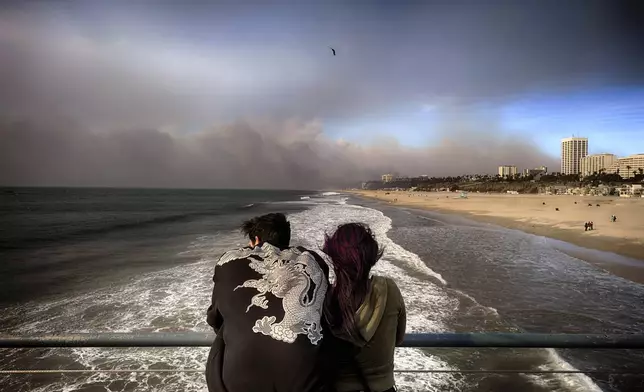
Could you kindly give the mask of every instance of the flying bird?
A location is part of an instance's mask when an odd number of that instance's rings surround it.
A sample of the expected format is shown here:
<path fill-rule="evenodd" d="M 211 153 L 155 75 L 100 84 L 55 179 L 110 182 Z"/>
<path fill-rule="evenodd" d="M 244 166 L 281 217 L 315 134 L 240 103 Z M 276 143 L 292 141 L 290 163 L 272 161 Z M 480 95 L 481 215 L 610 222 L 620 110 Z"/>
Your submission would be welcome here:
<path fill-rule="evenodd" d="M 331 50 L 334 56 L 336 56 L 336 50 L 334 48 L 330 47 L 329 47 Z"/>

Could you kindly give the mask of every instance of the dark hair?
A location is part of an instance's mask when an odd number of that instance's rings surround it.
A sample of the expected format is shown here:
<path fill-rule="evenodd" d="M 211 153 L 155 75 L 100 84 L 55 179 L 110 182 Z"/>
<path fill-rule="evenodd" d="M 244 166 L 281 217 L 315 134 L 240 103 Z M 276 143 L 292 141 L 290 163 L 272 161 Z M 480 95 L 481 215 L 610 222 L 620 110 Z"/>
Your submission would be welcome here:
<path fill-rule="evenodd" d="M 257 236 L 261 242 L 266 242 L 270 244 L 283 249 L 289 247 L 291 232 L 290 224 L 286 219 L 285 215 L 281 213 L 272 213 L 260 216 L 244 221 L 240 229 L 253 242 Z"/>
<path fill-rule="evenodd" d="M 383 253 L 369 227 L 361 223 L 347 223 L 339 226 L 332 236 L 326 235 L 323 250 L 332 260 L 336 277 L 335 284 L 329 288 L 324 307 L 324 314 L 327 322 L 331 328 L 349 337 L 356 339 L 361 339 L 355 325 L 355 313 L 366 297 L 369 286 L 369 271 L 381 257 Z"/>

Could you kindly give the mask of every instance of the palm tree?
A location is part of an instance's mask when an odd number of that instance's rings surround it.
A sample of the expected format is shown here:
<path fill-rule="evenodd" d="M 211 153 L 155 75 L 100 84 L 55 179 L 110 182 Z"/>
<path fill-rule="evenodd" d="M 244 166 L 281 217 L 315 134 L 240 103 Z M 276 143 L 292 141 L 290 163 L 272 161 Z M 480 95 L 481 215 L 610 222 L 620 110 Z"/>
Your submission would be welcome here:
<path fill-rule="evenodd" d="M 630 174 L 630 172 L 631 166 L 629 165 L 626 166 L 627 170 L 627 173 L 626 173 L 628 177 Z"/>
<path fill-rule="evenodd" d="M 639 168 L 637 169 L 640 175 L 644 175 L 644 168 Z"/>

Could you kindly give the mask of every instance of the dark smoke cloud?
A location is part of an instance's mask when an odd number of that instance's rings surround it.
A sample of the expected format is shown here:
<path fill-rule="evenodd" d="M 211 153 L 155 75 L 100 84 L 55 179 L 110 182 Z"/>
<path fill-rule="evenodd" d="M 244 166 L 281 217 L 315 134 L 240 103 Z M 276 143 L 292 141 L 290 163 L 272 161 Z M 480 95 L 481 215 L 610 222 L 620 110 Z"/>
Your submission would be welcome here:
<path fill-rule="evenodd" d="M 193 135 L 175 136 L 155 130 L 137 130 L 103 133 L 93 133 L 68 123 L 38 125 L 22 122 L 3 122 L 0 128 L 0 184 L 10 185 L 150 187 L 285 188 L 311 189 L 355 185 L 361 180 L 378 178 L 383 173 L 393 171 L 413 175 L 459 175 L 464 173 L 493 172 L 499 163 L 514 163 L 530 167 L 543 164 L 554 165 L 553 160 L 528 144 L 498 135 L 483 136 L 465 122 L 444 123 L 443 136 L 437 145 L 424 148 L 403 147 L 391 140 L 385 140 L 366 146 L 328 139 L 322 132 L 322 123 L 291 120 L 286 122 L 262 121 L 237 122 Z M 486 124 L 489 130 L 494 124 Z"/>

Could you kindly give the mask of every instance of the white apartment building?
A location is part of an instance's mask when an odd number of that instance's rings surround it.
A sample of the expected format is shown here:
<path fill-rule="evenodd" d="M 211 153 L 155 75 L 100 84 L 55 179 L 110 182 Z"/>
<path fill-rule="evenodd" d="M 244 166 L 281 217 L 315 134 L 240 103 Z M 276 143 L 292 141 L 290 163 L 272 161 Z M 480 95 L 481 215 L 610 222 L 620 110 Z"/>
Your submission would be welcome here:
<path fill-rule="evenodd" d="M 533 169 L 524 169 L 523 174 L 525 176 L 534 176 L 539 174 L 543 175 L 547 174 L 548 168 L 545 166 L 541 166 Z"/>
<path fill-rule="evenodd" d="M 622 178 L 631 178 L 640 173 L 640 169 L 644 173 L 644 153 L 640 154 L 635 154 L 627 157 L 619 158 L 606 170 L 607 173 L 614 174 L 618 173 Z"/>
<path fill-rule="evenodd" d="M 597 154 L 589 155 L 581 159 L 580 163 L 581 167 L 581 174 L 584 176 L 589 176 L 595 173 L 599 173 L 603 170 L 605 171 L 615 163 L 618 158 L 613 154 L 605 153 Z"/>
<path fill-rule="evenodd" d="M 588 155 L 588 138 L 572 137 L 568 138 L 562 139 L 561 144 L 561 173 L 565 175 L 576 174 L 581 174 L 581 159 Z"/>
<path fill-rule="evenodd" d="M 505 165 L 503 166 L 499 166 L 498 171 L 499 176 L 504 177 L 508 177 L 515 176 L 518 172 L 517 167 L 515 166 L 509 165 Z"/>
<path fill-rule="evenodd" d="M 395 178 L 393 174 L 385 174 L 381 176 L 381 178 L 382 182 L 386 183 L 388 182 L 392 182 L 394 179 Z"/>

